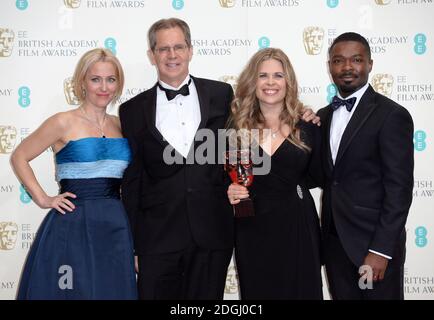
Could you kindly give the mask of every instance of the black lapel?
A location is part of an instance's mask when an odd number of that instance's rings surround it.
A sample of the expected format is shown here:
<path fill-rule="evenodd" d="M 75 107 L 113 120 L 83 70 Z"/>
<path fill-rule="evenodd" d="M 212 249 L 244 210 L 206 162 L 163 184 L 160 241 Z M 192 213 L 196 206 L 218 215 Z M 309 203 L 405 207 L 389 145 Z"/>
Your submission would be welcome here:
<path fill-rule="evenodd" d="M 165 147 L 168 143 L 164 138 L 160 132 L 156 127 L 156 111 L 157 89 L 157 83 L 152 88 L 147 91 L 147 94 L 143 105 L 147 127 L 152 134 L 156 139 L 158 141 Z"/>
<path fill-rule="evenodd" d="M 327 106 L 325 119 L 325 123 L 322 124 L 325 125 L 325 134 L 324 145 L 323 145 L 326 151 L 326 161 L 327 159 L 328 168 L 332 173 L 333 169 L 333 163 L 332 154 L 330 146 L 330 129 L 333 116 L 333 111 L 330 106 Z"/>
<path fill-rule="evenodd" d="M 208 120 L 211 100 L 210 102 L 210 94 L 209 89 L 204 83 L 201 79 L 196 78 L 192 76 L 190 76 L 193 80 L 197 91 L 200 108 L 201 114 L 201 121 L 198 129 L 205 128 Z"/>
<path fill-rule="evenodd" d="M 362 97 L 354 113 L 345 129 L 341 139 L 337 156 L 335 162 L 335 166 L 336 166 L 348 147 L 354 137 L 360 129 L 371 114 L 375 109 L 375 100 L 374 98 L 375 92 L 370 85 Z"/>

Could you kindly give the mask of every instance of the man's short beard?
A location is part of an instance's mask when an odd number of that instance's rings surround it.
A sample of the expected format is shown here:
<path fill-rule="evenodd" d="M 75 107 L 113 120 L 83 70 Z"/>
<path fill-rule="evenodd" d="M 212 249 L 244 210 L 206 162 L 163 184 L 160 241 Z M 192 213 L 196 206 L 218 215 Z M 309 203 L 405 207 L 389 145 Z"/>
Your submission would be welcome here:
<path fill-rule="evenodd" d="M 347 85 L 343 84 L 345 85 L 340 86 L 340 88 L 339 88 L 341 92 L 348 94 L 350 94 L 356 91 L 357 89 L 358 88 L 352 85 Z"/>

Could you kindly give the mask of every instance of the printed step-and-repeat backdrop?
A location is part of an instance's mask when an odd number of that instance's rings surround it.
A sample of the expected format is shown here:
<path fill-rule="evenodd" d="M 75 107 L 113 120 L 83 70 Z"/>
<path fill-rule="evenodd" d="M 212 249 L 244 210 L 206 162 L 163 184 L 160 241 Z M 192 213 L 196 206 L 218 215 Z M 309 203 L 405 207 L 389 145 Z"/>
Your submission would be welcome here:
<path fill-rule="evenodd" d="M 9 162 L 11 153 L 18 143 L 38 127 L 44 119 L 55 113 L 76 108 L 77 100 L 71 92 L 70 77 L 79 58 L 85 51 L 97 47 L 106 47 L 117 55 L 125 69 L 126 85 L 120 101 L 125 101 L 152 86 L 156 80 L 156 72 L 146 56 L 147 45 L 146 36 L 149 26 L 159 18 L 179 17 L 188 22 L 191 27 L 194 51 L 190 72 L 195 76 L 221 80 L 236 86 L 238 75 L 250 56 L 260 48 L 272 46 L 282 48 L 291 59 L 298 77 L 302 101 L 316 110 L 324 106 L 335 93 L 327 68 L 327 49 L 335 37 L 344 32 L 355 31 L 365 36 L 371 45 L 374 65 L 370 80 L 375 89 L 406 107 L 412 115 L 415 123 L 414 142 L 416 167 L 415 172 L 414 198 L 407 224 L 407 256 L 405 274 L 405 299 L 434 299 L 434 202 L 433 171 L 434 152 L 432 142 L 434 110 L 434 42 L 434 1 L 428 0 L 221 0 L 1 0 L 0 5 L 0 299 L 14 299 L 23 263 L 39 225 L 47 212 L 37 207 L 15 177 Z M 43 187 L 52 195 L 59 189 L 54 179 L 54 164 L 52 151 L 48 150 L 31 163 Z M 239 299 L 236 269 L 232 263 L 227 275 L 226 299 Z M 320 190 L 313 190 L 318 205 Z M 324 280 L 324 296 L 329 299 L 326 284 Z M 117 105 L 109 113 L 117 114 Z"/>

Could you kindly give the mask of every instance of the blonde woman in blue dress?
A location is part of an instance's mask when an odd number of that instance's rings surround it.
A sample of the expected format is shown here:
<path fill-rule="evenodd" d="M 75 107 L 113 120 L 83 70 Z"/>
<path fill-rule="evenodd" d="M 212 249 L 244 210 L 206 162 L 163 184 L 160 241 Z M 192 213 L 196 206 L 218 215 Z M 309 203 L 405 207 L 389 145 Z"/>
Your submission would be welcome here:
<path fill-rule="evenodd" d="M 57 113 L 48 119 L 16 148 L 11 157 L 12 166 L 18 178 L 24 185 L 35 203 L 43 209 L 51 209 L 42 223 L 25 263 L 17 295 L 17 299 L 137 299 L 132 239 L 127 217 L 120 199 L 120 182 L 124 171 L 130 162 L 131 154 L 127 140 L 122 137 L 119 119 L 106 113 L 107 106 L 118 99 L 123 89 L 124 77 L 122 68 L 118 60 L 108 49 L 93 49 L 82 56 L 77 65 L 73 78 L 74 92 L 80 102 L 80 106 L 73 110 Z M 56 179 L 60 186 L 60 194 L 53 196 L 48 195 L 39 184 L 29 162 L 50 147 L 54 150 L 56 165 Z M 69 271 L 71 277 L 61 277 Z"/>

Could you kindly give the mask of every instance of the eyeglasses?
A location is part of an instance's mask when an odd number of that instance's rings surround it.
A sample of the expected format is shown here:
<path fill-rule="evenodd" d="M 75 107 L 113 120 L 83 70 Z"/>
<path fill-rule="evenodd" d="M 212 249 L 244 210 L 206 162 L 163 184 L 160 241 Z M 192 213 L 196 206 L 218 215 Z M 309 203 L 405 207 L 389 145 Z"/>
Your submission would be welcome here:
<path fill-rule="evenodd" d="M 157 48 L 155 48 L 155 51 L 159 53 L 161 55 L 169 54 L 171 51 L 172 48 L 176 54 L 183 54 L 186 50 L 188 47 L 188 45 L 184 44 L 178 44 L 173 46 L 172 47 L 168 46 Z"/>

